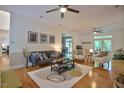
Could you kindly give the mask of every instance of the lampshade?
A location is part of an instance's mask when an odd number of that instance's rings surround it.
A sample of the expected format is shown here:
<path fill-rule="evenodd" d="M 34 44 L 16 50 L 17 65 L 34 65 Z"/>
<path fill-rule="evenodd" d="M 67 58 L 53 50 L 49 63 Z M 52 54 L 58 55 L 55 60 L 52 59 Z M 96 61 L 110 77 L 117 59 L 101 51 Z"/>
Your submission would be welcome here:
<path fill-rule="evenodd" d="M 89 53 L 93 53 L 93 49 L 88 50 L 91 52 Z"/>
<path fill-rule="evenodd" d="M 94 32 L 94 34 L 97 34 L 97 32 Z"/>
<path fill-rule="evenodd" d="M 2 44 L 2 48 L 5 48 L 5 44 Z"/>

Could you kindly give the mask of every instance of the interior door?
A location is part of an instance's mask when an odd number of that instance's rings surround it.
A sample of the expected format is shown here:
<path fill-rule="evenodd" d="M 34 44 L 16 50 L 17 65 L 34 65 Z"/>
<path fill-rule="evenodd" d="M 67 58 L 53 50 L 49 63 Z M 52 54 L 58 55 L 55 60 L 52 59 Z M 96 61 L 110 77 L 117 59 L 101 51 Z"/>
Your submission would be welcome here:
<path fill-rule="evenodd" d="M 68 50 L 64 52 L 65 58 L 72 58 L 72 37 L 64 37 L 64 43 L 63 41 L 64 45 L 63 43 L 64 47 L 65 48 Z"/>
<path fill-rule="evenodd" d="M 103 45 L 102 50 L 105 51 L 112 51 L 112 44 L 111 40 L 103 40 L 102 43 L 102 47 Z"/>

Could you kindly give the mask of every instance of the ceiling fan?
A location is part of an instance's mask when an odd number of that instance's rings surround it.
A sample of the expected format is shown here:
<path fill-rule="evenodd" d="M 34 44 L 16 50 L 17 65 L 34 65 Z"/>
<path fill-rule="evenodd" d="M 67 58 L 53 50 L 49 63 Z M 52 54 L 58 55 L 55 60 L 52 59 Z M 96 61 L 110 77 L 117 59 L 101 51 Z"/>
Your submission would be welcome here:
<path fill-rule="evenodd" d="M 70 6 L 68 5 L 57 5 L 60 7 L 46 11 L 46 13 L 55 12 L 53 11 L 58 11 L 59 10 L 61 14 L 61 18 L 64 18 L 64 13 L 68 11 L 70 12 L 79 13 L 79 11 L 68 7 Z"/>
<path fill-rule="evenodd" d="M 93 29 L 95 30 L 93 30 L 94 34 L 101 33 L 103 33 L 103 29 L 94 27 Z"/>
<path fill-rule="evenodd" d="M 120 7 L 120 5 L 115 5 L 114 8 L 116 8 Z"/>

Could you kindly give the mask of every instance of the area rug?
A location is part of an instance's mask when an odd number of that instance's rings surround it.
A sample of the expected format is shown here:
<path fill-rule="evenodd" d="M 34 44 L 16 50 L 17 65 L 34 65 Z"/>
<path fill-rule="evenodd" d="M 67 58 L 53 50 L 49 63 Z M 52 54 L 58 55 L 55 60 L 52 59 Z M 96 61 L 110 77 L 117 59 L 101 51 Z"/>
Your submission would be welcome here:
<path fill-rule="evenodd" d="M 75 68 L 69 71 L 64 72 L 63 75 L 67 76 L 66 77 L 65 81 L 57 83 L 55 82 L 53 82 L 47 79 L 48 75 L 52 74 L 50 73 L 54 73 L 56 72 L 51 72 L 51 71 L 50 67 L 48 67 L 37 70 L 29 72 L 28 73 L 28 74 L 37 85 L 41 88 L 70 88 L 75 84 L 89 72 L 91 71 L 92 67 L 84 65 L 76 64 L 75 63 Z"/>

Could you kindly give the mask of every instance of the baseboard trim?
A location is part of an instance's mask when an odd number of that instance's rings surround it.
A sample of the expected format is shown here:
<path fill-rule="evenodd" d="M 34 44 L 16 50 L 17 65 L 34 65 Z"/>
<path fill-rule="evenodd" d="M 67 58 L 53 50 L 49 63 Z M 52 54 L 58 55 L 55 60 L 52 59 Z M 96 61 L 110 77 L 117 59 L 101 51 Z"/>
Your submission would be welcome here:
<path fill-rule="evenodd" d="M 10 66 L 11 69 L 16 69 L 25 67 L 25 65 L 23 63 L 22 65 L 18 65 Z"/>
<path fill-rule="evenodd" d="M 27 66 L 25 64 L 21 64 L 19 65 L 10 66 L 11 69 L 17 69 L 22 68 Z M 28 66 L 32 66 L 31 62 L 30 64 L 29 62 Z"/>

